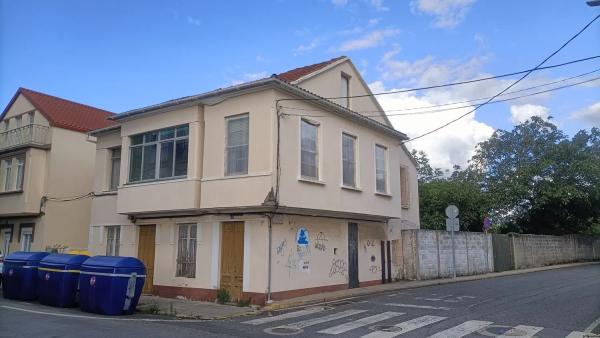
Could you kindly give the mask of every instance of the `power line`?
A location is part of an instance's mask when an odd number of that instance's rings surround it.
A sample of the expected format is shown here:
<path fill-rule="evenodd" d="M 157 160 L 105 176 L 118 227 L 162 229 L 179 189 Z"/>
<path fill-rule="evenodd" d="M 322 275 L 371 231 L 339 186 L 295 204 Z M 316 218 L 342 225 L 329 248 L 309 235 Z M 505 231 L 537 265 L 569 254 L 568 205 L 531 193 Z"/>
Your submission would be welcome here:
<path fill-rule="evenodd" d="M 467 113 L 463 114 L 456 118 L 440 126 L 425 133 L 412 138 L 401 143 L 404 144 L 426 136 L 444 128 L 468 115 L 472 114 L 478 109 L 484 106 L 500 95 L 508 90 L 513 87 L 524 79 L 534 71 L 539 69 L 543 64 L 567 46 L 567 45 L 581 34 L 593 23 L 599 18 L 600 18 L 600 14 L 598 14 L 588 23 L 580 30 L 574 35 L 570 38 L 560 47 L 548 56 L 541 62 L 537 66 L 530 70 L 517 80 L 495 95 L 491 98 L 487 100 L 483 103 L 475 107 Z"/>
<path fill-rule="evenodd" d="M 277 100 L 279 101 L 317 101 L 350 98 L 372 97 L 377 96 L 410 92 L 424 90 L 433 89 L 466 84 L 489 80 L 506 77 L 527 73 L 528 74 L 534 71 L 549 69 L 568 65 L 580 62 L 588 61 L 594 59 L 600 58 L 600 55 L 593 56 L 548 66 L 535 68 L 516 72 L 481 78 L 470 80 L 456 82 L 422 87 L 398 90 L 393 91 L 376 93 L 357 95 L 320 98 L 287 98 Z"/>
<path fill-rule="evenodd" d="M 483 98 L 472 99 L 435 105 L 399 109 L 377 110 L 369 110 L 355 111 L 365 116 L 379 116 L 379 114 L 368 115 L 364 113 L 384 113 L 388 116 L 421 114 L 424 111 L 420 111 L 412 114 L 411 113 L 403 114 L 386 114 L 389 112 L 397 112 L 418 110 L 448 106 L 452 106 L 459 104 L 474 102 L 488 99 L 492 97 L 481 97 Z M 600 71 L 600 67 L 598 69 L 570 77 L 518 90 L 507 92 L 501 95 L 502 96 L 523 92 L 547 86 L 572 80 L 573 79 L 578 78 Z M 493 101 L 491 103 L 508 101 L 524 97 L 536 95 L 556 90 L 578 85 L 597 80 L 599 78 L 594 78 L 588 81 L 578 82 L 570 85 L 558 87 L 543 91 L 507 99 Z M 280 106 L 280 108 L 305 111 L 323 111 L 323 109 L 318 109 L 298 107 Z M 425 112 L 432 112 L 445 111 L 471 107 L 471 105 L 466 105 L 468 106 L 453 107 L 446 109 L 438 109 Z M 327 117 L 329 116 L 323 115 L 291 114 L 288 113 L 285 115 L 315 117 Z"/>

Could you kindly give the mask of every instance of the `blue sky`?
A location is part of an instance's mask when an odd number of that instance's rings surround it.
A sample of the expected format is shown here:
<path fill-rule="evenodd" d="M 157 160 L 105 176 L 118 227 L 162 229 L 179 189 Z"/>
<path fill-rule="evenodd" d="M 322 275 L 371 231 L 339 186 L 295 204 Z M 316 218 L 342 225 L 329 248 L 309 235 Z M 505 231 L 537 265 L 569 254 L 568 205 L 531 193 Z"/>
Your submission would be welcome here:
<path fill-rule="evenodd" d="M 19 86 L 25 87 L 117 112 L 123 111 L 248 80 L 342 55 L 349 56 L 375 91 L 385 91 L 523 70 L 534 66 L 600 12 L 598 8 L 587 7 L 584 0 L 512 0 L 496 1 L 474 0 L 419 0 L 409 1 L 367 0 L 263 1 L 64 1 L 0 1 L 0 100 L 5 106 Z M 600 80 L 592 84 L 558 91 L 551 94 L 484 107 L 473 117 L 432 141 L 415 142 L 414 147 L 428 151 L 438 165 L 464 164 L 476 143 L 486 138 L 494 128 L 511 128 L 515 120 L 533 114 L 552 115 L 561 128 L 571 134 L 580 129 L 600 124 Z M 388 96 L 380 101 L 387 110 L 482 97 L 493 93 L 509 82 L 505 79 L 443 91 L 418 92 L 407 96 Z M 552 64 L 600 54 L 600 22 L 599 21 L 547 64 Z M 600 68 L 600 60 L 539 72 L 519 88 L 536 85 Z M 395 117 L 393 121 L 396 127 L 412 136 L 433 127 L 453 114 L 435 114 L 417 118 Z"/>

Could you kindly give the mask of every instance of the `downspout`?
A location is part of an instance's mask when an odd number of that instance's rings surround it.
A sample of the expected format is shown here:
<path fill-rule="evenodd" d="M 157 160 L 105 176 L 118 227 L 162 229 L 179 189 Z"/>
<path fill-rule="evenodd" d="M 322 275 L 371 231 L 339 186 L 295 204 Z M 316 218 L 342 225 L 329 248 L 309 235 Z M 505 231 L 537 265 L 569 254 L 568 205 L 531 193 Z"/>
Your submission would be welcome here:
<path fill-rule="evenodd" d="M 274 205 L 275 203 L 274 213 L 267 215 L 269 220 L 268 237 L 268 270 L 267 293 L 267 304 L 274 302 L 271 298 L 272 288 L 272 220 L 273 214 L 276 214 L 279 203 L 280 173 L 281 172 L 280 165 L 280 132 L 281 126 L 280 119 L 281 117 L 280 113 L 279 100 L 275 100 L 277 129 L 276 146 L 276 177 L 274 197 Z"/>

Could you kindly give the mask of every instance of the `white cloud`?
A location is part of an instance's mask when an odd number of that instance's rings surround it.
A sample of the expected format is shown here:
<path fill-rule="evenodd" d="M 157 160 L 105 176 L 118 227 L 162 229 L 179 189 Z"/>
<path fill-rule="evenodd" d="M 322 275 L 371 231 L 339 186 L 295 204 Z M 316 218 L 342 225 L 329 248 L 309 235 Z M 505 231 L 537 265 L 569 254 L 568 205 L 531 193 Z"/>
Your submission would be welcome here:
<path fill-rule="evenodd" d="M 347 6 L 348 0 L 331 0 L 332 4 L 335 6 L 340 7 L 344 7 L 346 4 Z"/>
<path fill-rule="evenodd" d="M 435 27 L 442 28 L 454 28 L 465 19 L 466 16 L 470 7 L 476 0 L 413 0 L 410 4 L 412 11 L 434 16 L 434 20 L 433 23 Z"/>
<path fill-rule="evenodd" d="M 388 11 L 389 9 L 389 8 L 384 6 L 384 0 L 370 0 L 371 5 L 378 11 Z"/>
<path fill-rule="evenodd" d="M 192 25 L 199 26 L 201 25 L 201 21 L 200 19 L 189 16 L 187 16 L 187 22 Z"/>
<path fill-rule="evenodd" d="M 259 62 L 268 62 L 268 61 L 265 57 L 260 54 L 257 54 L 255 58 L 256 61 Z"/>
<path fill-rule="evenodd" d="M 534 116 L 538 116 L 545 120 L 549 119 L 549 110 L 546 106 L 531 104 L 525 104 L 521 105 L 510 105 L 510 114 L 511 112 L 510 120 L 514 125 L 519 124 L 525 122 L 530 119 Z"/>
<path fill-rule="evenodd" d="M 342 52 L 369 48 L 379 46 L 386 38 L 396 36 L 400 31 L 396 29 L 386 29 L 384 30 L 377 30 L 366 34 L 359 38 L 343 42 L 337 49 Z"/>
<path fill-rule="evenodd" d="M 373 18 L 369 20 L 368 23 L 370 26 L 374 26 L 378 24 L 381 20 L 380 18 Z"/>
<path fill-rule="evenodd" d="M 600 101 L 592 104 L 579 111 L 575 112 L 570 115 L 571 118 L 581 120 L 595 127 L 600 127 Z"/>
<path fill-rule="evenodd" d="M 294 49 L 294 54 L 298 55 L 312 50 L 321 45 L 323 41 L 324 40 L 320 37 L 316 37 L 309 43 L 300 45 Z"/>
<path fill-rule="evenodd" d="M 233 79 L 235 80 L 230 81 L 230 85 L 237 85 L 243 83 L 257 80 L 261 79 L 266 78 L 268 77 L 268 73 L 265 71 L 261 72 L 253 73 L 247 73 L 243 74 L 242 78 L 238 79 Z"/>
<path fill-rule="evenodd" d="M 430 158 L 432 166 L 450 170 L 453 165 L 457 164 L 464 168 L 473 155 L 477 144 L 487 139 L 492 135 L 494 128 L 484 123 L 477 121 L 474 113 L 462 119 L 435 133 L 435 136 L 425 137 L 418 139 L 407 144 L 410 149 L 424 150 Z M 419 97 L 414 93 L 402 93 L 378 96 L 378 99 L 384 110 L 389 111 L 388 116 L 395 128 L 408 134 L 409 137 L 415 137 L 431 130 L 469 111 L 472 107 L 459 109 L 436 114 L 411 115 L 395 116 L 393 110 L 404 109 L 414 107 L 428 107 L 436 104 L 435 97 Z M 369 85 L 373 92 L 382 92 L 391 91 L 397 89 L 385 89 L 383 83 L 379 81 Z"/>

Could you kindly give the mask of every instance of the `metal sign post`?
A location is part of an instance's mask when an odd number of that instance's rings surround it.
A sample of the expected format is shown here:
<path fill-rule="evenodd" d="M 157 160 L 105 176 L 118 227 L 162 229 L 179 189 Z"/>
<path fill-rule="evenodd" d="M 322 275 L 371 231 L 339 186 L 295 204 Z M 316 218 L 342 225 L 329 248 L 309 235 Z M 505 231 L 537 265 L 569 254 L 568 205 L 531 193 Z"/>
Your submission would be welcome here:
<path fill-rule="evenodd" d="M 452 268 L 453 278 L 456 278 L 456 268 L 455 247 L 454 232 L 459 230 L 459 220 L 457 217 L 459 213 L 458 208 L 454 205 L 450 205 L 445 209 L 445 213 L 448 218 L 446 220 L 446 231 L 450 231 L 451 235 L 452 253 Z"/>

